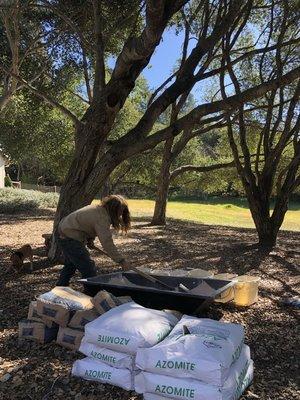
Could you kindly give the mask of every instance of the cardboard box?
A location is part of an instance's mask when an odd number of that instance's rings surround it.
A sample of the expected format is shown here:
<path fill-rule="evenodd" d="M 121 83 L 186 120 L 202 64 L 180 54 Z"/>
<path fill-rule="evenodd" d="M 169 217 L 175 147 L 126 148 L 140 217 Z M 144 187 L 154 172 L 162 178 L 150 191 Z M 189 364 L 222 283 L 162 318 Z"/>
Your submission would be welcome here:
<path fill-rule="evenodd" d="M 37 302 L 37 312 L 39 316 L 43 319 L 47 319 L 47 321 L 52 321 L 56 323 L 61 326 L 66 327 L 71 317 L 71 313 L 70 310 L 58 304 L 55 304 L 43 301 L 38 299 Z"/>
<path fill-rule="evenodd" d="M 68 287 L 56 287 L 50 291 L 39 296 L 37 300 L 37 314 L 44 319 L 45 318 L 48 320 L 55 322 L 61 326 L 66 327 L 70 319 L 77 310 L 88 310 L 93 308 L 92 298 L 80 292 L 74 290 Z"/>
<path fill-rule="evenodd" d="M 41 322 L 45 324 L 48 328 L 52 328 L 58 325 L 54 322 L 45 317 L 42 317 L 38 315 L 37 310 L 37 301 L 31 301 L 29 307 L 27 319 L 32 321 Z"/>
<path fill-rule="evenodd" d="M 57 325 L 50 328 L 45 325 L 44 323 L 35 321 L 31 321 L 26 319 L 27 320 L 21 320 L 18 325 L 19 331 L 19 339 L 33 340 L 43 344 L 48 343 L 56 339 L 58 331 L 58 327 Z"/>
<path fill-rule="evenodd" d="M 89 322 L 90 322 L 99 317 L 99 313 L 97 312 L 95 308 L 94 308 L 90 310 L 79 310 L 75 312 L 68 325 L 71 328 L 79 329 L 83 330 L 85 325 Z"/>
<path fill-rule="evenodd" d="M 37 310 L 37 302 L 35 301 L 31 301 L 29 305 L 28 313 L 27 318 L 29 320 L 33 321 L 42 322 L 42 318 L 38 315 Z"/>
<path fill-rule="evenodd" d="M 132 301 L 131 297 L 126 296 L 122 297 L 117 297 L 108 292 L 104 290 L 97 292 L 97 295 L 92 298 L 92 302 L 94 305 L 97 312 L 101 315 L 113 308 Z"/>
<path fill-rule="evenodd" d="M 84 333 L 82 330 L 74 329 L 67 327 L 68 328 L 60 327 L 58 332 L 57 339 L 57 343 L 62 346 L 72 350 L 78 350 L 80 346 Z"/>

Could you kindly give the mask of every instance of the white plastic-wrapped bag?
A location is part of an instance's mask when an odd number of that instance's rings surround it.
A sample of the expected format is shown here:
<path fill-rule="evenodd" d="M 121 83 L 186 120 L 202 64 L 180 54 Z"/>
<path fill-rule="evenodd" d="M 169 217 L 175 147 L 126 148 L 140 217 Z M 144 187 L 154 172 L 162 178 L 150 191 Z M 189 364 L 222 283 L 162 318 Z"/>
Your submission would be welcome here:
<path fill-rule="evenodd" d="M 254 369 L 253 362 L 251 359 L 246 373 L 244 377 L 239 383 L 236 390 L 232 395 L 231 397 L 225 397 L 226 400 L 238 400 L 242 395 L 248 387 L 249 387 L 253 380 Z M 167 397 L 165 397 L 151 393 L 144 393 L 143 397 L 144 399 L 145 400 L 167 400 Z"/>
<path fill-rule="evenodd" d="M 168 336 L 162 342 L 151 348 L 138 349 L 136 360 L 136 365 L 139 369 L 157 374 L 167 375 L 182 378 L 190 378 L 197 379 L 218 386 L 222 386 L 228 376 L 231 364 L 236 360 L 239 355 L 243 345 L 244 335 L 244 330 L 241 325 L 216 321 L 209 319 L 201 319 L 189 316 L 183 316 L 183 317 Z"/>
<path fill-rule="evenodd" d="M 202 382 L 201 381 L 189 378 L 184 379 L 160 375 L 143 371 L 135 376 L 135 389 L 137 393 L 152 393 L 160 396 L 174 399 L 189 400 L 229 400 L 238 399 L 245 387 L 247 382 L 247 386 L 251 383 L 253 375 L 253 363 L 250 357 L 250 348 L 244 344 L 240 357 L 231 367 L 229 376 L 222 387 L 219 387 Z"/>
<path fill-rule="evenodd" d="M 73 290 L 69 287 L 64 287 L 56 286 L 50 291 L 43 294 L 38 297 L 38 300 L 40 300 L 54 304 L 60 305 L 72 311 L 77 310 L 84 310 L 93 308 L 92 298 L 81 292 Z"/>
<path fill-rule="evenodd" d="M 126 368 L 130 370 L 134 370 L 134 356 L 123 353 L 118 352 L 98 346 L 92 343 L 87 342 L 85 338 L 82 339 L 79 351 L 88 357 L 92 359 L 117 368 Z"/>
<path fill-rule="evenodd" d="M 246 374 L 238 386 L 236 392 L 232 395 L 233 396 L 226 399 L 230 400 L 238 400 L 242 395 L 248 387 L 252 383 L 253 379 L 253 375 L 254 371 L 253 362 L 251 359 L 246 373 Z M 143 398 L 145 400 L 167 400 L 167 397 L 165 397 L 151 393 L 144 393 Z"/>
<path fill-rule="evenodd" d="M 93 321 L 85 325 L 85 339 L 89 342 L 105 348 L 124 353 L 135 355 L 138 348 L 143 347 L 150 347 L 156 344 L 169 334 L 169 333 L 179 320 L 174 315 L 162 311 L 145 308 L 133 302 L 130 302 L 114 308 L 99 317 Z"/>
<path fill-rule="evenodd" d="M 157 395 L 150 393 L 146 393 L 143 395 L 143 399 L 146 400 L 165 400 L 168 398 L 158 395 Z"/>
<path fill-rule="evenodd" d="M 114 368 L 106 364 L 91 359 L 87 357 L 80 360 L 75 361 L 72 368 L 72 375 L 83 378 L 87 380 L 97 381 L 99 382 L 106 383 L 120 387 L 126 390 L 133 390 L 133 377 L 131 372 L 127 369 L 120 369 Z"/>

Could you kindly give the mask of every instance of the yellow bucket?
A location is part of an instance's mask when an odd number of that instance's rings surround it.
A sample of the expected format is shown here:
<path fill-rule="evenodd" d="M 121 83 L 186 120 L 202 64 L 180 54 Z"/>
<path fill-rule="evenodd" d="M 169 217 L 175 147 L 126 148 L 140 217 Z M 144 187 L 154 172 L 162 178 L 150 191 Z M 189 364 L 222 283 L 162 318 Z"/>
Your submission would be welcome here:
<path fill-rule="evenodd" d="M 220 303 L 226 303 L 234 299 L 234 287 L 230 287 L 230 288 L 226 290 L 222 293 L 216 297 L 214 301 Z M 213 279 L 226 280 L 235 280 L 238 275 L 237 274 L 225 273 L 221 273 L 213 276 Z"/>
<path fill-rule="evenodd" d="M 255 276 L 244 275 L 236 277 L 236 283 L 234 289 L 234 303 L 239 306 L 248 306 L 253 304 L 257 301 L 258 297 L 258 289 L 260 278 Z"/>

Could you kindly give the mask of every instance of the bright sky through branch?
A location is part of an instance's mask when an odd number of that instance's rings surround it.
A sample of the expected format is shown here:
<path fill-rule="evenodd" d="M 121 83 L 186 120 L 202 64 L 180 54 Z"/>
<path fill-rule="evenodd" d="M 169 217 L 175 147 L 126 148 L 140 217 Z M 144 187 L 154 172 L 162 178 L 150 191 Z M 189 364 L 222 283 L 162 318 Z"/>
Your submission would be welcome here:
<path fill-rule="evenodd" d="M 143 70 L 143 75 L 147 80 L 151 91 L 155 90 L 159 86 L 172 74 L 173 70 L 181 56 L 183 39 L 184 34 L 180 31 L 177 36 L 174 29 L 172 28 L 165 31 L 162 39 L 150 61 L 149 65 Z M 192 90 L 192 92 L 197 102 L 201 98 L 199 85 Z M 108 60 L 108 64 L 110 68 L 114 68 L 115 60 L 112 56 Z M 194 42 L 190 40 L 190 49 L 194 46 Z"/>

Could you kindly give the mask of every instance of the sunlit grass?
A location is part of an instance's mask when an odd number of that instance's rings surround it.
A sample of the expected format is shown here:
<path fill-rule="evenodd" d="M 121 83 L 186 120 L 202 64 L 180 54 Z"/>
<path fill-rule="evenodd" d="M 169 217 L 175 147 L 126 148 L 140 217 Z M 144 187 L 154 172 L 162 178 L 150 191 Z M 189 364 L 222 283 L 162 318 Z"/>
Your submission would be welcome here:
<path fill-rule="evenodd" d="M 170 218 L 185 220 L 206 224 L 253 228 L 254 226 L 248 207 L 244 201 L 236 200 L 230 201 L 222 199 L 214 199 L 208 202 L 195 202 L 183 201 L 169 201 L 167 209 L 167 217 Z M 154 209 L 154 201 L 150 200 L 135 200 L 129 200 L 130 209 L 133 217 L 151 217 Z M 286 230 L 300 231 L 300 204 L 298 209 L 297 205 L 293 204 L 291 208 L 287 213 L 282 228 Z"/>

